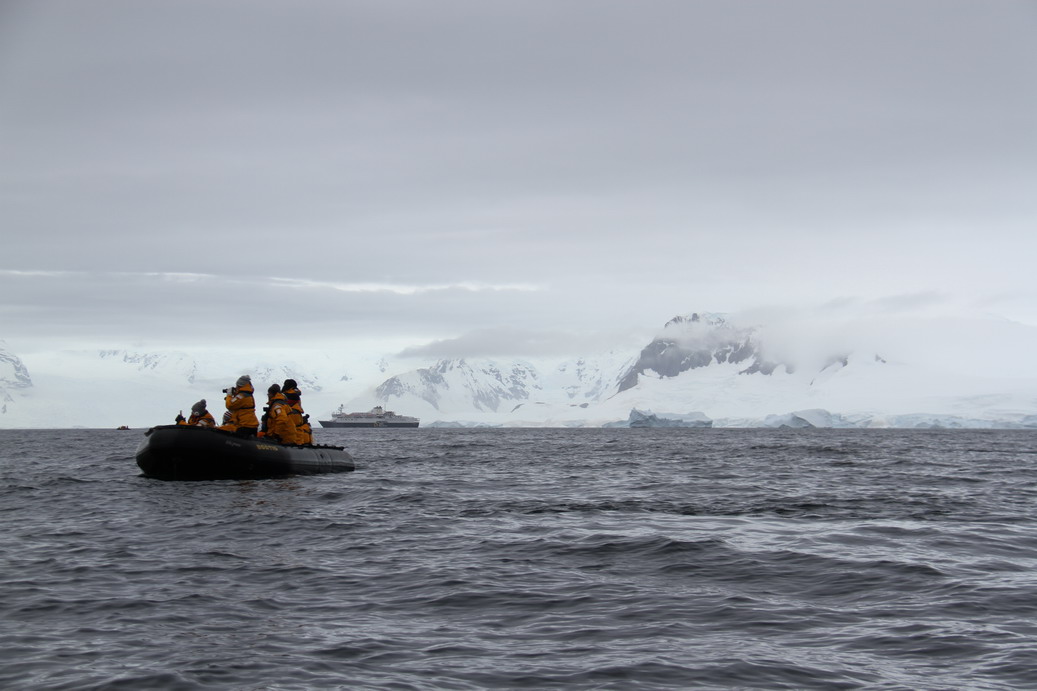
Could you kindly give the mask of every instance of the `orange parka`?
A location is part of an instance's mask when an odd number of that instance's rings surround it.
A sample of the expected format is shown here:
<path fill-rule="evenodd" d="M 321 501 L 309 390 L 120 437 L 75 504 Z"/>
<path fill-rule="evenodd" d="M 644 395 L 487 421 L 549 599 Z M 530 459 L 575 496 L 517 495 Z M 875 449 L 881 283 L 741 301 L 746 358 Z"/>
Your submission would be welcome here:
<path fill-rule="evenodd" d="M 301 393 L 298 388 L 292 387 L 281 390 L 291 408 L 291 415 L 297 431 L 300 444 L 312 444 L 312 428 L 308 421 L 301 404 Z"/>
<path fill-rule="evenodd" d="M 290 405 L 282 393 L 275 393 L 270 396 L 265 419 L 265 430 L 263 436 L 285 444 L 300 444 L 299 434 L 294 423 Z"/>
<path fill-rule="evenodd" d="M 193 412 L 186 421 L 182 419 L 176 424 L 180 425 L 191 426 L 208 427 L 212 428 L 216 426 L 214 417 L 206 410 L 203 415 L 199 415 Z"/>
<path fill-rule="evenodd" d="M 230 414 L 230 420 L 218 428 L 222 430 L 235 431 L 244 428 L 258 429 L 259 423 L 255 410 L 254 390 L 251 383 L 245 383 L 232 389 L 225 397 L 225 403 L 227 410 Z"/>

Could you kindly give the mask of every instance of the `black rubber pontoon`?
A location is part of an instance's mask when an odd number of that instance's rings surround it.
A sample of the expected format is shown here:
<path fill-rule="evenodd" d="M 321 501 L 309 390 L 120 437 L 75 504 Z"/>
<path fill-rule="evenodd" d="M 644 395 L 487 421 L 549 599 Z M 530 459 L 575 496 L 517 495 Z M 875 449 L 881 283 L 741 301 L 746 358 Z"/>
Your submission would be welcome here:
<path fill-rule="evenodd" d="M 182 425 L 166 425 L 149 428 L 136 453 L 137 463 L 145 476 L 163 480 L 259 479 L 288 476 L 352 471 L 356 468 L 352 458 L 342 447 L 318 445 L 296 446 L 282 445 L 260 438 L 239 436 L 222 430 Z"/>

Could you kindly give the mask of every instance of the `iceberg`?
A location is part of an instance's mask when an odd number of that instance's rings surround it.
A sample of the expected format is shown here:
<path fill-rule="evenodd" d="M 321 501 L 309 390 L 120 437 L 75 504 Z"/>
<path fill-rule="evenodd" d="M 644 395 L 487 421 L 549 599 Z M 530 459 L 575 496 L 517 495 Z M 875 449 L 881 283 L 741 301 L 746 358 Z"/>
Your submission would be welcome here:
<path fill-rule="evenodd" d="M 639 410 L 635 408 L 630 411 L 628 419 L 624 421 L 618 421 L 604 424 L 603 427 L 612 428 L 662 428 L 666 427 L 679 428 L 709 428 L 713 427 L 713 421 L 702 412 L 676 413 L 654 413 L 650 410 Z"/>
<path fill-rule="evenodd" d="M 856 428 L 860 425 L 839 414 L 835 414 L 823 409 L 809 409 L 791 412 L 781 415 L 769 415 L 765 417 L 760 426 L 766 427 L 801 428 Z"/>

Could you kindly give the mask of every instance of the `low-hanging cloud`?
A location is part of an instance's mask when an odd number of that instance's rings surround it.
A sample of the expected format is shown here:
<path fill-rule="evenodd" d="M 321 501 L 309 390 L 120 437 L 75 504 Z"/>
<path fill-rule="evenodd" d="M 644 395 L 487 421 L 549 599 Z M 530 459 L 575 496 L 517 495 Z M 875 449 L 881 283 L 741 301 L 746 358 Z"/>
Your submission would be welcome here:
<path fill-rule="evenodd" d="M 411 295 L 423 293 L 452 291 L 483 292 L 498 292 L 507 291 L 532 292 L 543 290 L 541 286 L 525 283 L 501 284 L 492 284 L 470 281 L 465 281 L 449 284 L 354 283 L 321 281 L 307 279 L 274 277 L 270 281 L 276 285 L 287 288 L 310 289 L 327 289 L 347 293 L 375 293 L 382 292 L 403 295 Z"/>
<path fill-rule="evenodd" d="M 487 321 L 503 309 L 518 315 L 536 313 L 541 294 L 538 287 L 466 284 L 429 286 L 398 284 L 331 284 L 310 280 L 179 272 L 106 272 L 1 270 L 0 275 L 0 323 L 6 337 L 30 340 L 103 342 L 116 344 L 134 341 L 273 347 L 287 344 L 342 343 L 358 339 L 427 340 L 428 335 L 463 331 L 472 318 Z"/>
<path fill-rule="evenodd" d="M 469 331 L 458 337 L 433 341 L 422 345 L 408 348 L 398 353 L 398 357 L 447 359 L 509 357 L 527 358 L 592 354 L 617 344 L 637 344 L 634 333 L 627 331 L 616 333 L 601 333 L 560 331 L 530 330 L 507 327 L 497 327 Z"/>

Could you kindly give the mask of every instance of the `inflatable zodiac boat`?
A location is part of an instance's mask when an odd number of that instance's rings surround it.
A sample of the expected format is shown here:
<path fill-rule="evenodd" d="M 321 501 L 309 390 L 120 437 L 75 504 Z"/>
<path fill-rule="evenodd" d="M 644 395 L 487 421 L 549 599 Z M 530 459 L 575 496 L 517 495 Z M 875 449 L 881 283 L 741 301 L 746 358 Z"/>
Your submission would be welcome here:
<path fill-rule="evenodd" d="M 287 476 L 351 471 L 356 468 L 352 458 L 342 447 L 318 445 L 295 446 L 278 444 L 263 438 L 243 437 L 222 430 L 184 425 L 164 425 L 150 428 L 136 451 L 136 461 L 145 476 L 163 480 L 192 480 L 257 479 Z"/>

